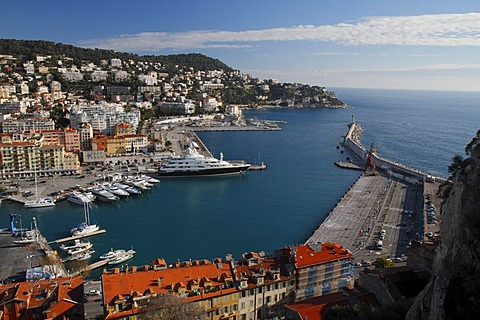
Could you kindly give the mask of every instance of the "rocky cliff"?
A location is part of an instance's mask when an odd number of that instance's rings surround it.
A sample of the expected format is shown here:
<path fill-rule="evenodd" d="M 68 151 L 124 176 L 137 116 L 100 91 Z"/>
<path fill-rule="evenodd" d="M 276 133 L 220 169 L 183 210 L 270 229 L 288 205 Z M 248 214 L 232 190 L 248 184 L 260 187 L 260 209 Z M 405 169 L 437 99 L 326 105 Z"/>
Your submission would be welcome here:
<path fill-rule="evenodd" d="M 434 258 L 433 275 L 431 280 L 415 301 L 408 313 L 407 319 L 480 319 L 480 144 L 470 148 L 470 157 L 466 159 L 454 174 L 451 188 L 442 208 L 441 244 Z"/>

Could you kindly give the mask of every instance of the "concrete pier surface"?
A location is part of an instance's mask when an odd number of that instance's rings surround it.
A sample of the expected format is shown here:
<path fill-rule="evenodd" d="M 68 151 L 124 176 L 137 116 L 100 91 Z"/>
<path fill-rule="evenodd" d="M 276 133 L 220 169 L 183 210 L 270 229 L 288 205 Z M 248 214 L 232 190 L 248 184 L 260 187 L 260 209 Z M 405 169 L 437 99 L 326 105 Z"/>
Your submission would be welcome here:
<path fill-rule="evenodd" d="M 421 186 L 381 174 L 375 175 L 363 174 L 354 184 L 342 198 L 330 214 L 306 242 L 308 244 L 331 242 L 337 242 L 352 252 L 356 261 L 374 261 L 379 255 L 391 258 L 406 256 L 408 250 L 409 242 L 413 239 L 417 240 L 423 233 L 422 212 L 423 192 Z M 379 250 L 377 246 L 382 230 L 386 232 L 382 241 L 383 249 Z"/>

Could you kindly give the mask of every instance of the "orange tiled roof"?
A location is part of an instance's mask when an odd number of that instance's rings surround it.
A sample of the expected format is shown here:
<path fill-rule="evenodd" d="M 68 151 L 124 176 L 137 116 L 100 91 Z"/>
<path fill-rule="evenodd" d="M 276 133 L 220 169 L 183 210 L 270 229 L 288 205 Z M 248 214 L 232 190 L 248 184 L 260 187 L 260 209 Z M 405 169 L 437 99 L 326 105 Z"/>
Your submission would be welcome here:
<path fill-rule="evenodd" d="M 76 277 L 52 279 L 53 280 L 42 280 L 35 282 L 26 282 L 4 285 L 0 285 L 0 303 L 4 303 L 11 300 L 25 301 L 24 308 L 31 309 L 42 307 L 47 300 L 51 303 L 51 309 L 55 308 L 57 315 L 60 311 L 65 312 L 72 308 L 67 305 L 74 305 L 81 302 L 83 298 L 77 289 L 81 286 L 83 286 L 83 279 L 80 275 Z M 69 302 L 66 304 L 62 302 L 62 301 Z"/>
<path fill-rule="evenodd" d="M 297 246 L 294 252 L 294 260 L 296 268 L 301 268 L 313 265 L 315 265 L 344 258 L 351 258 L 352 254 L 346 249 L 337 243 L 322 243 L 320 250 L 314 250 L 310 245 L 305 245 Z"/>
<path fill-rule="evenodd" d="M 229 263 L 210 264 L 212 263 L 193 266 L 188 266 L 180 267 L 179 264 L 174 267 L 169 267 L 164 270 L 156 270 L 136 271 L 131 273 L 120 272 L 116 271 L 102 273 L 102 279 L 105 304 L 111 304 L 119 294 L 127 296 L 135 291 L 142 292 L 149 290 L 159 293 L 167 293 L 178 285 L 184 286 L 188 281 L 192 280 L 209 283 L 213 286 L 220 285 L 218 281 L 224 273 L 230 277 L 232 276 Z M 213 295 L 219 294 L 214 292 Z"/>

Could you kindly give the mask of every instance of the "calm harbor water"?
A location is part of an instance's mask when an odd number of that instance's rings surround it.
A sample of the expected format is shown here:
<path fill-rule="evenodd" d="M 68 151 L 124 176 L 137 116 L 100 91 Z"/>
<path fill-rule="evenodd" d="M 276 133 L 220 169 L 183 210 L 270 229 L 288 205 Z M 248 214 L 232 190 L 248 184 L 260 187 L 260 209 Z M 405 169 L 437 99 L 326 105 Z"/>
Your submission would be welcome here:
<path fill-rule="evenodd" d="M 337 168 L 333 163 L 338 160 L 344 160 L 349 155 L 336 148 L 344 135 L 353 113 L 364 127 L 363 144 L 368 145 L 373 142 L 382 156 L 440 176 L 448 176 L 447 168 L 453 154 L 463 154 L 463 149 L 480 127 L 479 93 L 335 89 L 340 99 L 350 104 L 353 108 L 337 110 L 323 109 L 249 111 L 246 116 L 264 119 L 289 121 L 280 132 L 220 132 L 198 133 L 207 146 L 217 158 L 222 151 L 227 160 L 242 159 L 254 164 L 264 160 L 268 167 L 267 171 L 251 171 L 237 177 L 165 179 L 153 189 L 141 196 L 119 201 L 115 204 L 95 204 L 91 210 L 92 218 L 108 233 L 91 238 L 97 257 L 111 248 L 133 248 L 138 252 L 128 265 L 143 265 L 158 257 L 164 258 L 169 263 L 191 259 L 210 259 L 232 253 L 237 259 L 243 252 L 263 250 L 270 252 L 284 245 L 302 243 L 322 221 L 358 176 L 359 172 Z M 65 201 L 52 208 L 26 210 L 18 204 L 5 202 L 0 205 L 0 227 L 8 227 L 9 213 L 21 214 L 24 226 L 36 217 L 40 230 L 49 241 L 67 236 L 71 227 L 83 219 L 83 208 Z"/>

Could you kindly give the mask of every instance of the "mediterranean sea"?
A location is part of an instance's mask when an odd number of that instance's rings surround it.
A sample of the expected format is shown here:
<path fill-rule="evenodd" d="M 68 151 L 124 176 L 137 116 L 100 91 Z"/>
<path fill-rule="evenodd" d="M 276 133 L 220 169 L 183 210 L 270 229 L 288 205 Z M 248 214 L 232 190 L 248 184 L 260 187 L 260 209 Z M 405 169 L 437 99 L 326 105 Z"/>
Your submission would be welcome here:
<path fill-rule="evenodd" d="M 268 168 L 264 171 L 249 171 L 238 177 L 165 179 L 151 190 L 139 197 L 132 197 L 114 204 L 94 203 L 90 215 L 107 233 L 91 238 L 96 253 L 94 259 L 111 248 L 133 248 L 138 252 L 128 265 L 149 264 L 154 258 L 164 258 L 169 263 L 192 259 L 212 259 L 230 253 L 238 259 L 243 252 L 264 250 L 270 252 L 285 245 L 303 243 L 323 220 L 358 177 L 360 172 L 335 167 L 334 162 L 351 156 L 337 148 L 347 130 L 353 114 L 364 129 L 362 141 L 367 146 L 373 143 L 381 156 L 438 176 L 448 177 L 447 167 L 455 154 L 464 155 L 464 148 L 480 128 L 480 93 L 351 89 L 333 88 L 339 98 L 353 107 L 342 109 L 271 109 L 245 112 L 245 116 L 268 120 L 284 120 L 283 131 L 261 132 L 202 132 L 198 135 L 217 158 L 222 151 L 227 160 L 245 160 L 253 164 L 264 161 Z M 26 210 L 21 205 L 4 201 L 0 206 L 0 227 L 8 227 L 9 213 L 20 214 L 25 227 L 35 216 L 41 232 L 49 241 L 68 236 L 70 228 L 83 220 L 83 207 L 64 201 L 52 208 Z M 91 276 L 98 276 L 101 271 L 96 271 Z"/>

